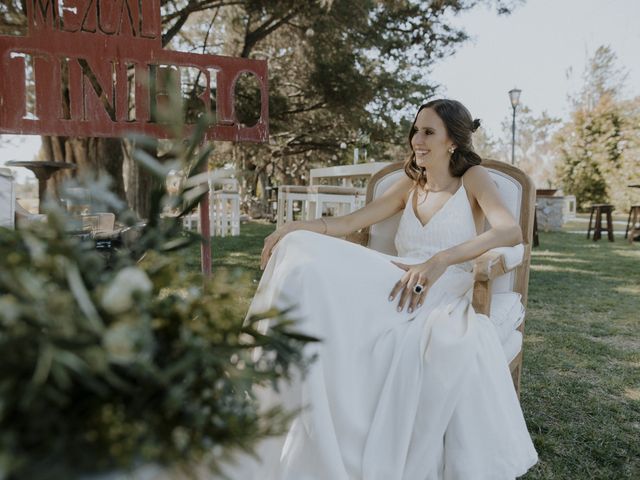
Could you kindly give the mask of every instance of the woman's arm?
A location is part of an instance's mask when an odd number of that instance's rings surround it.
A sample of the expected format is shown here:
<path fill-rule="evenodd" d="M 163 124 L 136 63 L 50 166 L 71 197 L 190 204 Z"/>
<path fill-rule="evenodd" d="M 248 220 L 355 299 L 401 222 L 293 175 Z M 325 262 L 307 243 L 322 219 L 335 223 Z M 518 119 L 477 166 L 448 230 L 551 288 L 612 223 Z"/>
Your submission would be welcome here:
<path fill-rule="evenodd" d="M 404 207 L 404 196 L 413 184 L 409 177 L 404 176 L 388 189 L 378 198 L 361 208 L 347 215 L 332 217 L 325 217 L 309 221 L 297 221 L 286 224 L 282 227 L 291 231 L 303 229 L 338 237 L 343 237 L 388 218 L 399 211 Z"/>
<path fill-rule="evenodd" d="M 261 269 L 265 268 L 274 247 L 283 236 L 293 231 L 302 229 L 338 237 L 342 237 L 383 220 L 400 211 L 404 206 L 404 197 L 406 193 L 413 185 L 413 181 L 408 176 L 403 176 L 378 198 L 361 208 L 347 215 L 334 217 L 329 217 L 307 221 L 296 221 L 287 223 L 265 238 L 261 259 Z"/>
<path fill-rule="evenodd" d="M 491 227 L 490 229 L 470 240 L 449 249 L 443 251 L 439 254 L 447 265 L 459 264 L 477 257 L 489 250 L 497 247 L 512 246 L 522 242 L 522 230 L 511 213 L 501 199 L 497 188 L 490 176 L 489 172 L 483 166 L 473 166 L 464 174 L 463 179 L 465 187 L 477 201 Z"/>

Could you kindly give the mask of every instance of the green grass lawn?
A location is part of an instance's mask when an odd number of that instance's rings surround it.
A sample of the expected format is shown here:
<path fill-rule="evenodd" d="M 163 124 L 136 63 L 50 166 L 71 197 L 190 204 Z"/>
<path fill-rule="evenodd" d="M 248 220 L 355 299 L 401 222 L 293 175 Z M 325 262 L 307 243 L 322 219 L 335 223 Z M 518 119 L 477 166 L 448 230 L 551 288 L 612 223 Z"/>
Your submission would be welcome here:
<path fill-rule="evenodd" d="M 587 230 L 582 216 L 568 225 L 565 232 L 540 234 L 540 246 L 533 251 L 526 325 L 521 399 L 525 417 L 541 460 L 523 479 L 600 479 L 605 480 L 640 479 L 640 242 L 630 245 L 619 236 L 614 243 L 603 240 L 594 242 L 571 230 Z M 271 224 L 252 222 L 241 226 L 241 237 L 214 238 L 214 270 L 221 267 L 244 269 L 256 282 L 260 279 L 259 257 L 264 237 L 275 229 Z M 195 269 L 199 268 L 199 251 L 193 248 L 184 258 Z M 248 306 L 249 298 L 238 299 Z"/>
<path fill-rule="evenodd" d="M 541 461 L 524 479 L 640 479 L 640 242 L 630 245 L 617 235 L 613 243 L 603 240 L 594 242 L 572 231 L 586 230 L 586 223 L 571 222 L 565 226 L 566 232 L 540 234 L 540 247 L 533 251 L 525 340 L 522 398 L 523 409 Z"/>

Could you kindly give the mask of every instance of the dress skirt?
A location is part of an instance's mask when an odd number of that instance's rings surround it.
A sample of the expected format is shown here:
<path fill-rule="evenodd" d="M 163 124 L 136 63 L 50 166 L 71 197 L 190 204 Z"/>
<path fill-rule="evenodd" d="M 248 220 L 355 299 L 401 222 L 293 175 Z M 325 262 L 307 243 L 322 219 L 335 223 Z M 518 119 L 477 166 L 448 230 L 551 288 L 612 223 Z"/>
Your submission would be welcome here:
<path fill-rule="evenodd" d="M 529 435 L 499 338 L 491 319 L 475 313 L 471 305 L 473 280 L 471 272 L 459 266 L 450 266 L 429 290 L 423 305 L 411 314 L 397 311 L 398 297 L 391 303 L 387 298 L 404 271 L 390 262 L 419 263 L 427 259 L 390 256 L 335 237 L 300 230 L 287 234 L 274 249 L 247 315 L 273 308 L 291 308 L 288 317 L 296 320 L 296 330 L 322 340 L 305 346 L 305 354 L 317 356 L 304 378 L 297 374 L 294 381 L 277 391 L 263 390 L 257 393 L 265 408 L 277 404 L 290 409 L 303 408 L 284 436 L 263 441 L 257 448 L 259 460 L 243 455 L 237 458 L 237 463 L 226 467 L 229 478 L 236 480 L 510 480 L 525 473 L 538 459 Z"/>

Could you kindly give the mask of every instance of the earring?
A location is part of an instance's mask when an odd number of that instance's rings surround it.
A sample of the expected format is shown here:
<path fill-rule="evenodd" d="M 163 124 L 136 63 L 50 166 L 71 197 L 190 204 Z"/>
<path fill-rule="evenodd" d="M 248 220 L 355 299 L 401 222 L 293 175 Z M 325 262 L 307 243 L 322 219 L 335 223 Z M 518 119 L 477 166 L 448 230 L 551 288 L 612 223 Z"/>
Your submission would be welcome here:
<path fill-rule="evenodd" d="M 455 152 L 455 149 L 452 145 L 451 147 L 449 147 L 448 151 L 451 155 L 452 154 Z"/>

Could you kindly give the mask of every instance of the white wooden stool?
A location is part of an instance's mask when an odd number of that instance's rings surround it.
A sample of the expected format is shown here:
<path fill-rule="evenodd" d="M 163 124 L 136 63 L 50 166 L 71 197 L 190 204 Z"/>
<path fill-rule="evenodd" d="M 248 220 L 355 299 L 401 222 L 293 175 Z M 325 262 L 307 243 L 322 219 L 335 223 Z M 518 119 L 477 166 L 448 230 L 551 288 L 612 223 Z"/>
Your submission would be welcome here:
<path fill-rule="evenodd" d="M 191 213 L 186 215 L 182 216 L 183 227 L 187 230 L 194 230 L 198 232 L 202 231 L 201 230 L 200 223 L 200 213 L 198 208 Z"/>
<path fill-rule="evenodd" d="M 240 202 L 239 185 L 237 179 L 228 178 L 216 179 L 212 181 L 212 188 L 210 192 L 210 220 L 213 227 L 212 234 L 216 236 L 238 236 L 240 233 Z"/>
<path fill-rule="evenodd" d="M 223 237 L 228 235 L 237 236 L 240 234 L 240 196 L 238 192 L 231 192 L 217 191 L 212 193 L 212 198 L 211 202 L 213 215 L 211 220 L 213 227 L 213 235 Z"/>

